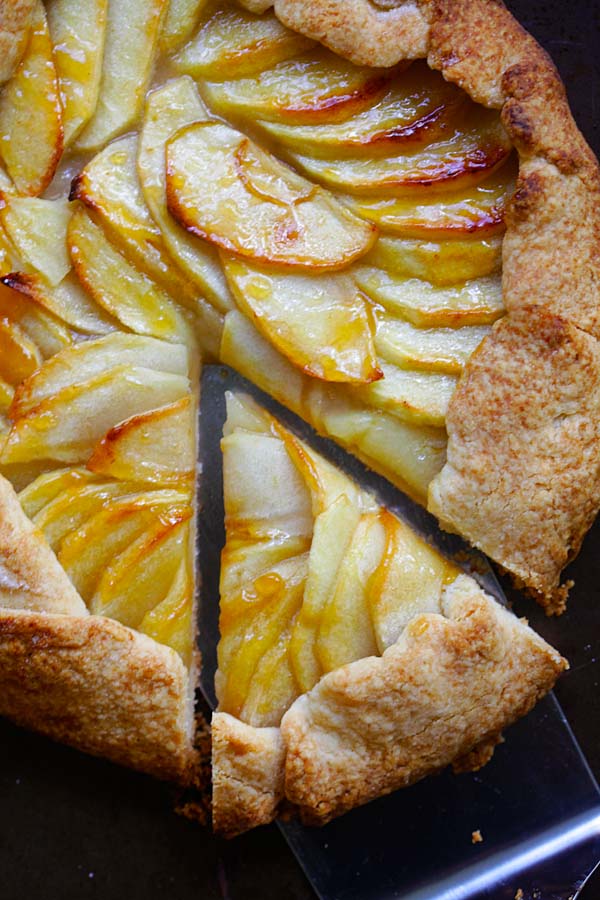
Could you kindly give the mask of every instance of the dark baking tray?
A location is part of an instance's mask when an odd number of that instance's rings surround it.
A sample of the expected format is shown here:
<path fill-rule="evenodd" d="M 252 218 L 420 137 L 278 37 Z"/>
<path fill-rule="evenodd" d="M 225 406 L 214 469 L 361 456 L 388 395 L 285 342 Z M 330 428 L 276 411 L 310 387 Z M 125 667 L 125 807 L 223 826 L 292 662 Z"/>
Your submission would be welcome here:
<path fill-rule="evenodd" d="M 333 824 L 343 855 L 334 857 L 322 830 L 308 833 L 316 852 L 306 848 L 306 834 L 289 825 L 286 834 L 313 867 L 322 859 L 322 870 L 313 872 L 320 885 L 334 883 L 332 897 L 374 898 L 407 897 L 419 882 L 432 884 L 442 869 L 456 873 L 450 894 L 438 880 L 434 893 L 418 894 L 442 900 L 462 900 L 464 896 L 511 900 L 520 886 L 525 900 L 565 900 L 596 859 L 597 822 L 587 814 L 595 804 L 595 791 L 553 699 L 548 699 L 512 730 L 488 767 L 474 776 L 439 776 L 401 793 L 401 806 L 390 796 Z M 315 896 L 276 827 L 265 828 L 228 843 L 215 840 L 208 831 L 172 814 L 173 795 L 168 787 L 0 722 L 0 900 L 161 900 L 166 896 L 179 900 L 245 900 L 249 898 L 313 900 Z M 568 574 L 576 580 L 567 614 L 558 620 L 547 619 L 528 603 L 514 596 L 518 610 L 571 660 L 571 670 L 559 683 L 556 694 L 593 772 L 600 775 L 600 525 L 596 523 Z M 598 4 L 579 0 L 547 3 L 516 0 L 508 6 L 549 51 L 560 68 L 577 122 L 598 154 L 600 147 L 598 114 L 599 44 Z M 600 876 L 592 877 L 581 893 L 581 900 L 600 899 Z M 375 881 L 385 857 L 390 860 L 387 887 L 374 894 Z M 372 847 L 369 822 L 381 822 L 384 840 Z M 516 879 L 510 868 L 525 862 L 530 874 Z M 481 829 L 484 843 L 471 845 L 471 831 Z"/>

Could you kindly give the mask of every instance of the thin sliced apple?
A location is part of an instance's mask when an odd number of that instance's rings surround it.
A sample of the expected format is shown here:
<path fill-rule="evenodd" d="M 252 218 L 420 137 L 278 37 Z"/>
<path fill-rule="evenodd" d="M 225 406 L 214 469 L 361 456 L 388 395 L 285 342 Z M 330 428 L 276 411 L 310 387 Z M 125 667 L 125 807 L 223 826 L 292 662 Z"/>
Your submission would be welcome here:
<path fill-rule="evenodd" d="M 12 418 L 17 419 L 28 413 L 44 400 L 55 395 L 65 388 L 94 377 L 117 366 L 139 366 L 186 377 L 189 368 L 188 351 L 184 345 L 175 345 L 149 337 L 130 334 L 115 333 L 95 340 L 81 342 L 58 353 L 46 362 L 42 368 L 19 387 L 12 408 Z"/>
<path fill-rule="evenodd" d="M 118 423 L 132 416 L 175 401 L 189 392 L 188 378 L 141 367 L 119 366 L 87 380 L 67 387 L 43 401 L 29 413 L 15 421 L 0 456 L 1 463 L 22 462 L 38 459 L 54 459 L 69 463 L 85 462 L 96 444 L 108 430 Z"/>
<path fill-rule="evenodd" d="M 84 469 L 54 469 L 37 477 L 23 489 L 19 492 L 19 500 L 27 516 L 32 519 L 44 506 L 56 498 L 61 493 L 93 483 L 100 483 L 104 481 Z"/>
<path fill-rule="evenodd" d="M 504 231 L 504 215 L 507 201 L 514 191 L 515 181 L 514 167 L 507 163 L 498 171 L 478 185 L 468 187 L 458 192 L 427 194 L 423 199 L 413 196 L 390 198 L 349 198 L 349 207 L 359 215 L 374 223 L 384 231 L 404 237 L 438 240 L 451 237 L 484 236 L 499 234 Z"/>
<path fill-rule="evenodd" d="M 186 42 L 190 39 L 196 30 L 201 17 L 207 4 L 207 0 L 170 0 L 167 12 L 164 18 L 159 40 L 160 51 L 164 54 L 170 56 L 174 53 Z"/>
<path fill-rule="evenodd" d="M 178 70 L 197 79 L 203 78 L 216 81 L 224 81 L 257 73 L 306 51 L 315 45 L 314 41 L 287 28 L 270 12 L 258 17 L 242 10 L 225 7 L 216 9 L 212 15 L 201 27 L 193 39 L 176 57 L 175 64 Z"/>
<path fill-rule="evenodd" d="M 388 70 L 356 66 L 322 47 L 303 58 L 284 61 L 249 78 L 241 78 L 223 83 L 203 83 L 202 91 L 210 108 L 223 117 L 243 117 L 250 121 L 263 120 L 299 124 L 329 123 L 346 119 L 373 104 L 384 93 L 394 75 Z"/>
<path fill-rule="evenodd" d="M 2 416 L 5 430 L 9 430 L 10 424 L 7 415 L 8 410 L 12 401 L 14 394 L 14 388 L 0 376 L 0 413 Z"/>
<path fill-rule="evenodd" d="M 360 287 L 374 302 L 383 306 L 388 313 L 402 317 L 418 327 L 477 325 L 493 324 L 504 312 L 501 279 L 499 275 L 476 279 L 455 286 L 441 287 L 419 279 L 397 277 L 378 269 L 360 266 L 353 270 L 353 276 Z"/>
<path fill-rule="evenodd" d="M 364 260 L 366 264 L 380 268 L 396 276 L 423 279 L 439 286 L 453 285 L 476 278 L 480 278 L 499 273 L 501 269 L 502 239 L 498 237 L 483 239 L 453 240 L 438 242 L 423 241 L 382 236 Z"/>
<path fill-rule="evenodd" d="M 444 427 L 449 402 L 456 387 L 457 379 L 451 375 L 400 368 L 386 363 L 382 365 L 384 378 L 375 384 L 361 387 L 358 391 L 361 397 L 368 405 L 388 411 L 409 423 Z"/>
<path fill-rule="evenodd" d="M 18 324 L 7 318 L 0 317 L 0 377 L 14 386 L 30 376 L 42 363 L 42 357 L 36 345 Z"/>
<path fill-rule="evenodd" d="M 113 498 L 98 511 L 62 540 L 58 554 L 59 560 L 82 598 L 87 604 L 93 595 L 105 570 L 114 558 L 161 519 L 168 521 L 173 514 L 179 514 L 187 505 L 185 495 L 174 491 L 152 491 Z"/>
<path fill-rule="evenodd" d="M 48 358 L 70 344 L 72 340 L 71 333 L 59 320 L 22 294 L 0 283 L 0 317 L 9 320 L 18 324 L 38 348 L 43 358 Z"/>
<path fill-rule="evenodd" d="M 50 286 L 55 287 L 65 278 L 71 268 L 66 246 L 66 237 L 68 224 L 71 217 L 72 209 L 67 199 L 48 200 L 39 198 L 21 197 L 13 197 L 0 212 L 0 220 L 17 251 L 24 262 L 45 279 Z"/>
<path fill-rule="evenodd" d="M 342 560 L 337 572 L 337 578 L 334 588 L 322 610 L 315 647 L 316 655 L 324 672 L 328 672 L 353 661 L 377 654 L 377 647 L 369 610 L 368 597 L 369 580 L 379 565 L 385 550 L 385 529 L 378 513 L 367 513 L 362 515 L 352 537 L 347 551 Z"/>
<path fill-rule="evenodd" d="M 469 358 L 490 331 L 490 326 L 466 326 L 462 328 L 416 328 L 406 321 L 383 315 L 379 317 L 376 338 L 376 346 L 378 354 L 384 361 L 406 368 L 418 368 L 455 375 L 461 373 Z"/>
<path fill-rule="evenodd" d="M 101 227 L 94 222 L 83 207 L 79 207 L 74 213 L 69 224 L 67 241 L 71 258 L 79 279 L 100 306 L 134 332 L 176 342 L 188 340 L 189 328 L 183 316 L 167 295 L 146 275 L 133 267 L 106 237 Z"/>
<path fill-rule="evenodd" d="M 194 122 L 207 119 L 208 114 L 190 78 L 184 77 L 169 82 L 159 89 L 149 94 L 138 146 L 138 173 L 145 200 L 170 253 L 192 283 L 199 288 L 216 310 L 223 314 L 234 308 L 235 304 L 231 296 L 214 247 L 188 234 L 168 213 L 167 206 L 165 160 L 166 141 L 179 129 Z"/>
<path fill-rule="evenodd" d="M 380 377 L 373 344 L 373 322 L 368 303 L 350 276 L 344 274 L 308 275 L 284 274 L 251 266 L 243 260 L 223 254 L 222 261 L 228 281 L 239 307 L 253 320 L 256 326 L 289 360 L 308 374 L 332 382 L 370 382 Z"/>
<path fill-rule="evenodd" d="M 8 173 L 20 194 L 36 196 L 42 193 L 52 180 L 63 150 L 62 112 L 59 94 L 59 88 L 45 11 L 41 0 L 36 0 L 31 19 L 31 32 L 25 55 L 13 76 L 3 88 L 0 98 L 0 152 Z"/>
<path fill-rule="evenodd" d="M 338 576 L 338 572 L 357 527 L 361 511 L 347 496 L 342 495 L 316 518 L 309 559 L 308 574 L 301 608 L 292 630 L 289 653 L 295 675 L 302 692 L 311 690 L 324 672 L 316 650 L 316 642 L 323 609 L 334 591 Z"/>
<path fill-rule="evenodd" d="M 194 649 L 195 630 L 194 615 L 194 587 L 187 560 L 183 560 L 165 598 L 153 609 L 146 613 L 138 627 L 139 631 L 148 635 L 158 642 L 169 646 L 178 653 L 187 667 L 192 664 Z"/>
<path fill-rule="evenodd" d="M 495 110 L 486 111 L 477 106 L 474 124 L 464 126 L 460 124 L 453 133 L 444 135 L 444 139 L 421 148 L 418 153 L 396 154 L 382 158 L 322 159 L 294 153 L 292 157 L 307 175 L 330 188 L 358 194 L 367 193 L 397 194 L 401 196 L 417 190 L 452 190 L 476 184 L 488 176 L 508 158 L 512 146 Z"/>
<path fill-rule="evenodd" d="M 52 288 L 39 276 L 21 272 L 14 272 L 0 278 L 2 284 L 22 294 L 67 324 L 85 334 L 106 334 L 118 328 L 118 322 L 107 314 L 85 291 L 74 274 L 70 272 L 60 284 Z"/>
<path fill-rule="evenodd" d="M 18 258 L 16 248 L 8 236 L 4 228 L 0 227 L 0 276 L 7 274 L 18 268 L 21 262 Z M 0 184 L 0 194 L 4 193 Z M 5 194 L 5 200 L 8 199 Z"/>
<path fill-rule="evenodd" d="M 111 429 L 94 449 L 87 465 L 90 470 L 103 475 L 126 479 L 163 484 L 192 482 L 194 478 L 196 458 L 194 409 L 191 398 L 187 396 L 172 404 L 130 418 Z"/>
<path fill-rule="evenodd" d="M 257 664 L 248 686 L 245 701 L 239 716 L 241 720 L 255 727 L 275 727 L 279 725 L 284 714 L 301 692 L 290 661 L 289 647 L 292 622 L 280 632 L 273 644 L 266 650 Z"/>
<path fill-rule="evenodd" d="M 259 264 L 269 263 L 292 267 L 303 266 L 318 270 L 332 270 L 341 268 L 367 252 L 377 236 L 375 227 L 367 225 L 346 210 L 330 195 L 299 176 L 270 154 L 260 148 L 239 132 L 219 123 L 198 123 L 180 130 L 167 144 L 167 190 L 169 210 L 191 232 L 226 250 L 252 259 Z"/>
<path fill-rule="evenodd" d="M 30 35 L 31 18 L 35 5 L 36 0 L 20 0 L 16 2 L 4 3 L 0 9 L 0 85 L 8 81 L 13 74 L 25 54 Z"/>
<path fill-rule="evenodd" d="M 425 64 L 415 63 L 405 72 L 397 76 L 389 89 L 379 100 L 342 122 L 325 122 L 315 125 L 291 125 L 278 122 L 261 122 L 261 127 L 272 137 L 288 149 L 302 154 L 326 158 L 341 158 L 360 150 L 371 156 L 395 152 L 432 142 L 440 137 L 447 128 L 449 121 L 467 101 L 467 95 L 454 85 L 444 81 Z"/>
<path fill-rule="evenodd" d="M 167 5 L 165 0 L 139 0 L 134 4 L 126 0 L 109 0 L 100 88 L 94 115 L 77 139 L 75 146 L 79 152 L 97 151 L 108 142 L 134 125 L 142 108 L 145 94 L 152 73 L 162 20 Z"/>
<path fill-rule="evenodd" d="M 159 518 L 155 524 L 113 559 L 112 563 L 105 569 L 97 589 L 89 604 L 92 613 L 113 618 L 130 627 L 137 628 L 148 612 L 156 607 L 166 596 L 174 580 L 189 541 L 189 520 L 192 514 L 191 506 L 172 514 L 165 522 Z"/>
<path fill-rule="evenodd" d="M 95 112 L 100 86 L 107 20 L 108 0 L 51 0 L 47 5 L 48 22 L 54 51 L 54 59 L 59 80 L 63 111 L 63 122 L 65 146 L 69 146 Z"/>
<path fill-rule="evenodd" d="M 442 557 L 417 536 L 408 526 L 389 513 L 384 513 L 384 522 L 386 533 L 386 550 L 381 563 L 369 585 L 368 601 L 379 652 L 383 652 L 397 641 L 407 624 L 419 614 L 441 612 L 441 596 L 443 588 L 455 580 L 460 570 Z"/>

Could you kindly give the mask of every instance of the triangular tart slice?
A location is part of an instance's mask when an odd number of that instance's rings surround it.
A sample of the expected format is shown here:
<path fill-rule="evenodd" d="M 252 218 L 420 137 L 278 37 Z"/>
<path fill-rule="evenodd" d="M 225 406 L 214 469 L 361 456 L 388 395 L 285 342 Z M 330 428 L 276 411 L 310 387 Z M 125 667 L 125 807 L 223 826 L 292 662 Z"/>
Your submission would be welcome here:
<path fill-rule="evenodd" d="M 213 717 L 213 816 L 216 830 L 229 836 L 274 819 L 280 811 L 296 811 L 306 823 L 323 823 L 359 804 L 412 783 L 453 763 L 459 770 L 484 765 L 506 727 L 527 712 L 552 686 L 567 664 L 554 649 L 458 568 L 432 548 L 405 523 L 245 395 L 228 394 L 223 448 L 226 543 L 222 556 L 219 661 L 216 683 L 219 706 Z"/>

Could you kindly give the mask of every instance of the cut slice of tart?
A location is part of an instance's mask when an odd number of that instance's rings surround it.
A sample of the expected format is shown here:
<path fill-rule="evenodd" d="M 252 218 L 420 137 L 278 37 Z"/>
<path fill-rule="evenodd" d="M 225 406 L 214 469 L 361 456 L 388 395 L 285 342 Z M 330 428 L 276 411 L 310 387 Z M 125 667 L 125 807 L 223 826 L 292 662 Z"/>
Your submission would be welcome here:
<path fill-rule="evenodd" d="M 357 805 L 411 783 L 452 763 L 459 768 L 479 766 L 488 760 L 504 728 L 528 711 L 552 685 L 567 663 L 530 628 L 483 591 L 473 579 L 433 549 L 408 526 L 245 395 L 229 394 L 222 442 L 226 532 L 221 571 L 220 637 L 216 683 L 219 706 L 213 717 L 213 819 L 216 830 L 230 836 L 273 819 L 281 811 L 295 811 L 308 823 L 323 823 Z"/>

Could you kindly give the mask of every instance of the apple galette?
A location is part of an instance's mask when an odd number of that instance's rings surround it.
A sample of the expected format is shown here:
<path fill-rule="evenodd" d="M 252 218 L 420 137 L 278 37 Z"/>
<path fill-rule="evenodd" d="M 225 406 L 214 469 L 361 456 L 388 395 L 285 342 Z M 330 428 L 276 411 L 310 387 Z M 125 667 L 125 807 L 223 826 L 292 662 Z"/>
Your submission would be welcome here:
<path fill-rule="evenodd" d="M 562 85 L 549 59 L 499 2 L 488 0 L 274 0 L 117 0 L 0 1 L 0 713 L 83 749 L 182 783 L 194 779 L 194 690 L 197 681 L 195 535 L 196 424 L 201 360 L 226 362 L 430 509 L 442 524 L 484 551 L 552 612 L 565 606 L 561 570 L 576 552 L 600 504 L 600 355 L 598 349 L 598 168 L 570 116 Z M 500 731 L 547 692 L 564 663 L 556 653 L 395 518 L 254 405 L 233 397 L 224 445 L 228 541 L 223 561 L 218 711 L 214 721 L 215 815 L 218 828 L 232 834 L 290 807 L 318 822 L 453 762 L 460 767 L 484 762 Z"/>

